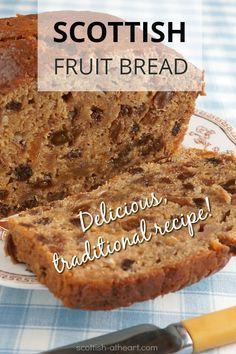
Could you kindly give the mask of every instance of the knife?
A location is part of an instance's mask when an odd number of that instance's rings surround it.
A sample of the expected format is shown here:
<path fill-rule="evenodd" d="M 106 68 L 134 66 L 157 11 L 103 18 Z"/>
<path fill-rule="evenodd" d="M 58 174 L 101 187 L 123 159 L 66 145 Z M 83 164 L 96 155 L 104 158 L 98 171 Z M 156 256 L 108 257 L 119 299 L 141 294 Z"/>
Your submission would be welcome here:
<path fill-rule="evenodd" d="M 140 325 L 87 340 L 41 353 L 42 354 L 52 353 L 57 354 L 72 354 L 85 353 L 90 354 L 103 353 L 125 353 L 138 354 L 139 352 L 143 354 L 169 354 L 173 353 L 186 354 L 195 353 L 236 342 L 236 307 L 226 309 L 183 321 L 178 323 L 172 324 L 165 328 L 161 329 L 154 325 L 148 324 Z"/>

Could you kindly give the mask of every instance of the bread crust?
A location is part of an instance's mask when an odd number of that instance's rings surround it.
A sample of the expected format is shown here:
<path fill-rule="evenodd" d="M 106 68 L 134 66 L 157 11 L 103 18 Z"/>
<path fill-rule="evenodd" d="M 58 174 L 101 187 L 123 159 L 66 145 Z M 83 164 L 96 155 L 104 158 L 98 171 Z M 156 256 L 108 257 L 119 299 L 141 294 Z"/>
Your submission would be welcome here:
<path fill-rule="evenodd" d="M 36 80 L 37 70 L 37 15 L 30 15 L 22 16 L 18 15 L 17 17 L 5 18 L 0 19 L 0 95 L 6 95 L 13 92 L 21 85 L 28 85 Z"/>
<path fill-rule="evenodd" d="M 133 275 L 125 279 L 109 279 L 103 280 L 75 279 L 70 271 L 67 270 L 61 274 L 57 273 L 52 263 L 52 260 L 44 250 L 43 246 L 39 246 L 26 230 L 25 228 L 18 226 L 16 233 L 14 230 L 14 223 L 10 219 L 5 226 L 11 229 L 12 234 L 8 236 L 8 240 L 6 244 L 6 252 L 11 255 L 13 261 L 26 263 L 36 275 L 39 282 L 46 285 L 53 294 L 63 301 L 64 305 L 71 308 L 78 308 L 88 310 L 111 310 L 118 307 L 126 307 L 136 302 L 148 300 L 167 293 L 176 291 L 197 282 L 201 279 L 210 275 L 220 270 L 225 266 L 232 256 L 232 252 L 228 246 L 221 244 L 218 245 L 217 249 L 210 249 L 195 256 L 178 263 L 174 265 L 155 270 L 151 272 L 137 275 Z M 46 276 L 43 269 L 47 269 Z"/>

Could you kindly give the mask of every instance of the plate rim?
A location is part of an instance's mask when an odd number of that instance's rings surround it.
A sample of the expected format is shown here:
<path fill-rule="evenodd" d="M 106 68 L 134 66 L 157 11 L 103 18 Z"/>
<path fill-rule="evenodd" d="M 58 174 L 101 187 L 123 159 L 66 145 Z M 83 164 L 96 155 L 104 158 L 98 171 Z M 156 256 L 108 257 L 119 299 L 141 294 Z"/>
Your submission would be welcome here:
<path fill-rule="evenodd" d="M 38 282 L 36 276 L 32 274 L 33 275 L 27 275 L 19 274 L 11 272 L 0 270 L 0 286 L 2 286 L 19 289 L 32 290 L 46 290 L 47 288 L 43 285 Z"/>
<path fill-rule="evenodd" d="M 236 143 L 236 129 L 229 123 L 225 120 L 212 113 L 207 112 L 204 110 L 196 108 L 193 115 L 200 117 L 209 121 L 213 123 L 219 127 L 227 136 L 235 145 Z"/>

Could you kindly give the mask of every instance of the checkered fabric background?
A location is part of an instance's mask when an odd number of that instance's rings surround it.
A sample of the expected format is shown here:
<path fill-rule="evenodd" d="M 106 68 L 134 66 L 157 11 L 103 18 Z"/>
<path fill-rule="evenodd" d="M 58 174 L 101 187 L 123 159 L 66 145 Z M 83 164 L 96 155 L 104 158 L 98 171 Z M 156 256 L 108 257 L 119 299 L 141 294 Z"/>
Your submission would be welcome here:
<path fill-rule="evenodd" d="M 181 291 L 155 300 L 137 304 L 130 307 L 109 312 L 91 312 L 65 309 L 48 291 L 35 291 L 17 290 L 0 287 L 0 354 L 16 354 L 38 353 L 43 350 L 70 343 L 119 329 L 143 323 L 152 323 L 162 327 L 185 318 L 236 305 L 236 260 L 232 260 L 224 270 L 215 275 Z M 203 20 L 204 40 L 203 65 L 206 73 L 207 89 L 207 97 L 198 99 L 198 106 L 221 117 L 236 127 L 236 0 L 203 0 Z M 36 0 L 0 0 L 0 17 L 12 16 L 17 13 L 35 13 L 37 9 Z M 236 344 L 209 352 L 213 354 L 236 354 Z M 92 1 L 88 0 L 88 4 L 92 6 Z"/>

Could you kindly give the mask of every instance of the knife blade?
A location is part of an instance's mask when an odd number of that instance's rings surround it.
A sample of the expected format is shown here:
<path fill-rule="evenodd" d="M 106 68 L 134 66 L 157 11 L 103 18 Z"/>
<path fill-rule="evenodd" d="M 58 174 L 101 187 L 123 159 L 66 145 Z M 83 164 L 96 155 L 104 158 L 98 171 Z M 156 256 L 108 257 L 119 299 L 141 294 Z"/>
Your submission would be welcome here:
<path fill-rule="evenodd" d="M 143 354 L 170 354 L 174 353 L 183 354 L 189 354 L 194 352 L 198 352 L 227 344 L 236 341 L 236 306 L 228 309 L 219 311 L 173 324 L 163 329 L 157 327 L 157 326 L 149 324 L 140 325 L 115 332 L 69 345 L 44 352 L 40 354 L 47 354 L 51 353 L 58 354 L 72 354 L 85 353 L 92 354 L 97 353 L 120 354 L 126 352 L 133 354 L 138 354 L 139 352 Z"/>
<path fill-rule="evenodd" d="M 114 332 L 67 346 L 42 353 L 44 354 L 48 353 L 61 354 L 71 354 L 86 353 L 91 354 L 104 352 L 110 354 L 127 352 L 133 354 L 140 352 L 143 354 L 149 354 L 156 353 L 160 354 L 179 353 L 192 353 L 192 340 L 181 324 L 177 324 L 171 325 L 164 329 L 158 328 L 156 325 L 144 324 Z M 185 351 L 180 351 L 184 349 Z"/>

